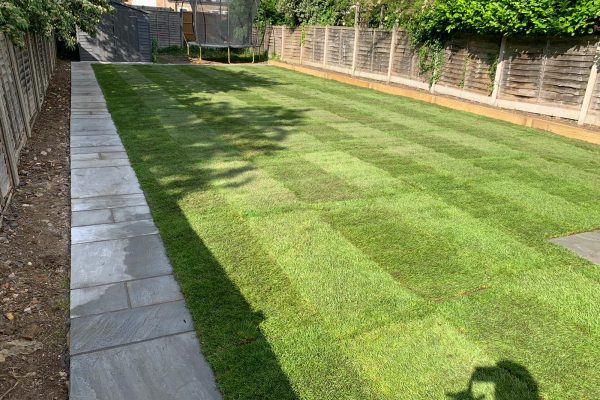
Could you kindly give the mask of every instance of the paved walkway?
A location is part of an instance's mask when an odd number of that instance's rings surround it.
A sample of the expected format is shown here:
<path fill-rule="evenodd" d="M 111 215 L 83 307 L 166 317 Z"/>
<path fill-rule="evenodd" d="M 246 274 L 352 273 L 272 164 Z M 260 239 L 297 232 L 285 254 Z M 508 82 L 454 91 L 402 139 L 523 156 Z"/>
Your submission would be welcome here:
<path fill-rule="evenodd" d="M 220 399 L 211 370 L 201 353 L 190 315 L 187 309 L 144 196 L 109 113 L 103 96 L 89 63 L 72 63 L 72 104 L 71 137 L 72 208 L 71 315 L 70 349 L 71 357 L 71 399 L 145 399 Z"/>

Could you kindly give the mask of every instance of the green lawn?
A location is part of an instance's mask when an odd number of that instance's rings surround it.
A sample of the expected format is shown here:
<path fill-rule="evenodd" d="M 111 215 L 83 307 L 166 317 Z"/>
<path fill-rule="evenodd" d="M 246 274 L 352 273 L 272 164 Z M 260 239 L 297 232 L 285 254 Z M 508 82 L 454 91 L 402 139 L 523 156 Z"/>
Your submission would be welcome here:
<path fill-rule="evenodd" d="M 195 322 L 204 351 L 226 399 L 478 399 L 600 399 L 600 268 L 549 242 L 548 238 L 600 227 L 600 147 L 513 125 L 266 66 L 243 67 L 95 65 L 95 69 L 132 162 L 145 191 Z"/>

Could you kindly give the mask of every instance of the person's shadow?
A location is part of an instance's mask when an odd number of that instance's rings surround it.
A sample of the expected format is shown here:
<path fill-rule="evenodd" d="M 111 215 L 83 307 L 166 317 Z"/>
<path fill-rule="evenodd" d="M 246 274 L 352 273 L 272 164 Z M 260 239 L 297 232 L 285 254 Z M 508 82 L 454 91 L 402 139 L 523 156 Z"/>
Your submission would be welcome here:
<path fill-rule="evenodd" d="M 486 399 L 486 395 L 479 395 L 474 392 L 474 387 L 477 383 L 494 384 L 494 400 L 540 400 L 537 383 L 529 371 L 521 365 L 508 360 L 502 360 L 492 367 L 477 367 L 473 372 L 465 390 L 457 393 L 447 393 L 448 398 L 456 400 L 482 400 Z"/>

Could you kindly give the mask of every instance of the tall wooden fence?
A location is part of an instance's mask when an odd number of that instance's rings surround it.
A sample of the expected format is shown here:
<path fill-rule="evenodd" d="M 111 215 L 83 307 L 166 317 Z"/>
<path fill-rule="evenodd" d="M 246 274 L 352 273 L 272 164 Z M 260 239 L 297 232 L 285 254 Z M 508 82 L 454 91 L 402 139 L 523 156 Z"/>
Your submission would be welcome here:
<path fill-rule="evenodd" d="M 20 151 L 30 136 L 32 127 L 39 112 L 48 86 L 56 64 L 56 48 L 53 41 L 43 39 L 35 35 L 28 35 L 24 49 L 16 47 L 4 34 L 0 32 L 0 212 L 6 206 L 12 191 L 19 183 L 18 168 L 18 162 Z"/>
<path fill-rule="evenodd" d="M 499 107 L 563 118 L 600 126 L 600 79 L 597 79 L 600 40 L 598 36 L 574 38 L 523 37 L 507 38 L 470 35 L 457 35 L 445 45 L 442 67 L 435 72 L 436 80 L 431 84 L 432 72 L 423 73 L 420 63 L 419 51 L 411 45 L 408 34 L 401 30 L 365 29 L 342 27 L 307 26 L 303 28 L 271 27 L 267 35 L 269 53 L 278 57 L 285 62 L 300 64 L 390 83 L 396 83 Z"/>
<path fill-rule="evenodd" d="M 135 6 L 148 14 L 148 18 L 151 38 L 156 40 L 159 48 L 175 47 L 179 47 L 183 46 L 183 23 L 182 14 L 178 12 L 169 9 L 145 6 Z M 189 15 L 189 19 L 191 20 L 192 13 L 187 12 L 183 14 Z"/>

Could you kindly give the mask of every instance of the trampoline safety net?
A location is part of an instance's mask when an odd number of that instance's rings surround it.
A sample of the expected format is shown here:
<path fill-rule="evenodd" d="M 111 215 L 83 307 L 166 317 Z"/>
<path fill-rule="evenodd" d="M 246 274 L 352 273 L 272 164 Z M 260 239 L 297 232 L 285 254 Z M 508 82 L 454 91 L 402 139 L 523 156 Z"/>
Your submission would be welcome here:
<path fill-rule="evenodd" d="M 222 47 L 240 48 L 251 47 L 255 45 L 253 38 L 253 22 L 255 18 L 260 0 L 189 0 L 191 5 L 194 21 L 193 20 L 196 41 L 200 46 L 217 48 Z"/>

